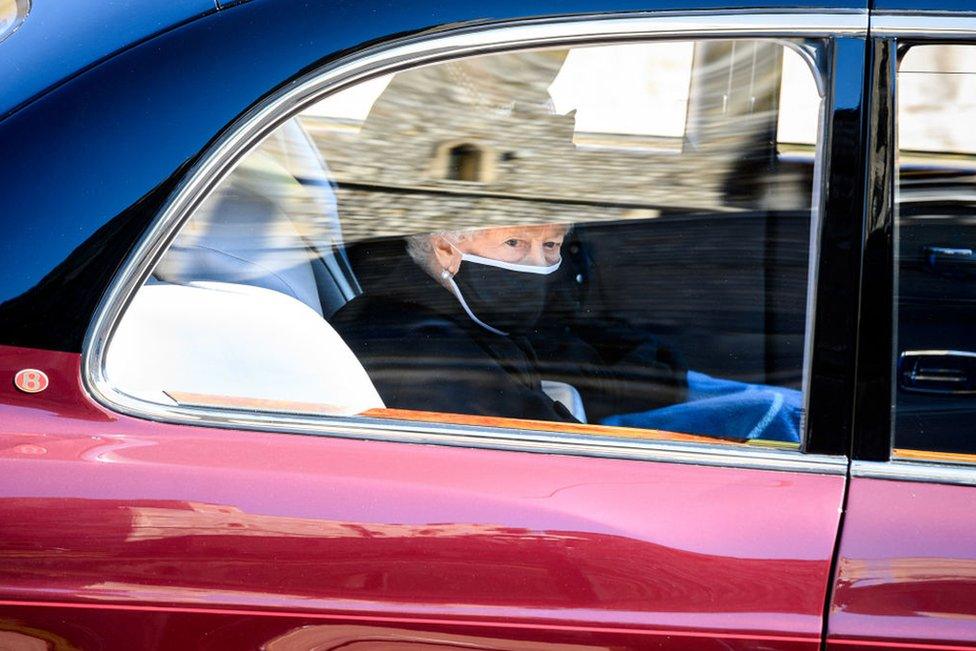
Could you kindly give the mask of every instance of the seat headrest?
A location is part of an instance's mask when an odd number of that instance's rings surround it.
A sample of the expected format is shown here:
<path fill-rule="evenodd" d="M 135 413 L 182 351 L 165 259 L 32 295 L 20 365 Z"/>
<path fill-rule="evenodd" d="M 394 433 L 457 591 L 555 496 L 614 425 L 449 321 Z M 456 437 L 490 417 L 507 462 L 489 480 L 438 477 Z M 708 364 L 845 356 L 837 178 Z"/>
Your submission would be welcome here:
<path fill-rule="evenodd" d="M 221 185 L 200 205 L 156 268 L 155 277 L 166 282 L 181 284 L 199 281 L 210 281 L 250 285 L 278 291 L 301 301 L 321 315 L 322 309 L 310 261 L 314 255 L 289 215 L 291 204 L 301 202 L 304 192 L 297 180 L 267 154 L 256 152 L 247 157 Z"/>

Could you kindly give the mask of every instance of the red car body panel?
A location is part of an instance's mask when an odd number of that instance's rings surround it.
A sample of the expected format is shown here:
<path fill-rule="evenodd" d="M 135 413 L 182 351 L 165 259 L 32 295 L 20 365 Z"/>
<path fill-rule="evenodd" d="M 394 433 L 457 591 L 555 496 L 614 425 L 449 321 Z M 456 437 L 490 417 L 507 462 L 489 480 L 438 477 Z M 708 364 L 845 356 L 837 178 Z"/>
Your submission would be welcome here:
<path fill-rule="evenodd" d="M 854 478 L 851 483 L 829 619 L 829 647 L 840 649 L 886 647 L 912 649 L 976 649 L 976 542 L 973 525 L 976 520 L 976 487 Z"/>
<path fill-rule="evenodd" d="M 485 648 L 505 648 L 505 640 L 591 645 L 582 648 L 817 649 L 845 478 L 808 474 L 473 449 L 172 425 L 116 415 L 93 403 L 81 387 L 79 355 L 0 346 L 0 601 L 0 631 L 38 630 L 87 648 L 86 635 L 104 648 L 131 648 L 132 631 L 154 631 L 161 639 L 210 640 L 214 646 L 240 647 L 240 640 L 271 640 L 311 625 L 334 647 L 342 636 L 359 635 L 363 645 L 343 648 L 399 648 L 382 635 L 421 636 L 427 649 L 453 644 L 451 635 L 482 639 Z M 43 369 L 52 380 L 47 391 L 29 396 L 14 389 L 12 375 L 24 367 Z"/>
<path fill-rule="evenodd" d="M 597 627 L 563 627 L 543 624 L 515 625 L 500 623 L 457 622 L 398 619 L 384 625 L 383 618 L 368 617 L 361 623 L 351 616 L 287 615 L 236 611 L 159 609 L 151 612 L 134 608 L 121 610 L 103 606 L 81 610 L 75 607 L 57 606 L 43 608 L 16 606 L 4 608 L 4 618 L 0 620 L 0 648 L 18 648 L 12 643 L 42 640 L 59 649 L 263 649 L 270 651 L 327 650 L 378 651 L 517 650 L 522 651 L 619 651 L 627 649 L 679 649 L 683 651 L 743 649 L 811 649 L 808 643 L 781 636 L 733 641 L 689 635 Z"/>

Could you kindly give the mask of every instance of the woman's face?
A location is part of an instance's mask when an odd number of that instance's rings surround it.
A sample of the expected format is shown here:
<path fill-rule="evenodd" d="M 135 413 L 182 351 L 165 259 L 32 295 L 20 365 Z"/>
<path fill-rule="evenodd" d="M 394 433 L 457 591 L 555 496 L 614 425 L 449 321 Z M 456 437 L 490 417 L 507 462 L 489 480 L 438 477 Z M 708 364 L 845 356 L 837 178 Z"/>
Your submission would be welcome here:
<path fill-rule="evenodd" d="M 560 249 L 568 228 L 562 225 L 539 225 L 537 226 L 504 227 L 485 229 L 473 232 L 458 244 L 457 248 L 466 253 L 510 263 L 539 266 L 550 266 L 560 261 L 561 257 Z"/>

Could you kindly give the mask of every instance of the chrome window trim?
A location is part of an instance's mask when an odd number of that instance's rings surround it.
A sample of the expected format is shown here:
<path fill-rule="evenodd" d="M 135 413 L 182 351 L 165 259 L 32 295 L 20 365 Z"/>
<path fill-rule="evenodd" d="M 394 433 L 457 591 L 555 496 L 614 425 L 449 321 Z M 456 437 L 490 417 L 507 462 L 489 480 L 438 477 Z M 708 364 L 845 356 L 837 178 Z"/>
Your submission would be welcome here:
<path fill-rule="evenodd" d="M 900 481 L 976 486 L 976 465 L 953 464 L 948 462 L 927 462 L 902 459 L 893 459 L 888 462 L 856 460 L 851 462 L 851 475 L 856 477 Z"/>
<path fill-rule="evenodd" d="M 896 12 L 881 12 L 870 15 L 870 32 L 872 36 L 889 37 L 902 37 L 923 40 L 968 39 L 976 36 L 976 13 L 962 13 Z"/>
<path fill-rule="evenodd" d="M 541 431 L 343 417 L 330 417 L 167 405 L 142 400 L 115 389 L 105 375 L 104 352 L 118 319 L 180 227 L 208 193 L 256 143 L 286 119 L 330 93 L 375 76 L 450 58 L 518 49 L 671 38 L 755 37 L 760 38 L 867 36 L 868 16 L 864 10 L 812 12 L 673 12 L 608 17 L 518 21 L 441 30 L 373 46 L 320 68 L 250 110 L 224 133 L 188 173 L 120 269 L 100 303 L 85 339 L 82 355 L 82 382 L 93 398 L 108 409 L 136 417 L 174 423 L 403 442 L 725 466 L 830 474 L 846 474 L 847 457 L 805 454 L 795 450 L 580 436 Z M 811 369 L 805 359 L 805 375 Z"/>

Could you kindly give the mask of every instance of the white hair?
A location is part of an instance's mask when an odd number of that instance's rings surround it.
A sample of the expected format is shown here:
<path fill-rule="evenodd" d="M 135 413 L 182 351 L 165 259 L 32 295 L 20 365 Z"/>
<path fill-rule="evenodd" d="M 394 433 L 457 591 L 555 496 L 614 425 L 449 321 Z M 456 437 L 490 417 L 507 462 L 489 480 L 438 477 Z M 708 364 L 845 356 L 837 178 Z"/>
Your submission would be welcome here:
<path fill-rule="evenodd" d="M 410 257 L 431 276 L 438 278 L 441 271 L 437 266 L 434 250 L 434 240 L 439 237 L 443 238 L 455 245 L 470 237 L 471 230 L 453 230 L 411 235 L 406 238 L 407 245 L 406 250 Z"/>
<path fill-rule="evenodd" d="M 430 275 L 436 279 L 440 279 L 442 269 L 438 266 L 434 252 L 434 241 L 438 238 L 443 238 L 452 244 L 456 245 L 469 238 L 475 233 L 487 229 L 481 228 L 441 231 L 406 236 L 406 251 L 413 260 Z M 572 228 L 572 224 L 566 224 L 566 235 Z"/>

